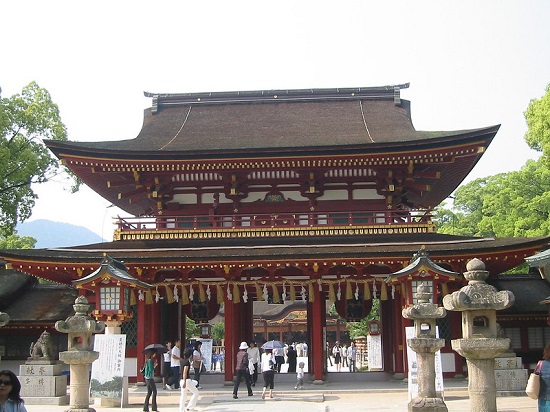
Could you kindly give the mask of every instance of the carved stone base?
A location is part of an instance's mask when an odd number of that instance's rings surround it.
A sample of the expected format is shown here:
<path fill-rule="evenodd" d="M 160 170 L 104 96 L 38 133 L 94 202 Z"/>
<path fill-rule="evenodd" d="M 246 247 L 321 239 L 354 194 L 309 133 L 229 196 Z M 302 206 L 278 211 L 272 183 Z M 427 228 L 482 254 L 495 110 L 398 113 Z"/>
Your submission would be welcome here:
<path fill-rule="evenodd" d="M 408 405 L 408 412 L 417 411 L 444 412 L 447 412 L 448 410 L 444 402 L 441 398 L 429 398 L 417 397 L 410 401 Z"/>

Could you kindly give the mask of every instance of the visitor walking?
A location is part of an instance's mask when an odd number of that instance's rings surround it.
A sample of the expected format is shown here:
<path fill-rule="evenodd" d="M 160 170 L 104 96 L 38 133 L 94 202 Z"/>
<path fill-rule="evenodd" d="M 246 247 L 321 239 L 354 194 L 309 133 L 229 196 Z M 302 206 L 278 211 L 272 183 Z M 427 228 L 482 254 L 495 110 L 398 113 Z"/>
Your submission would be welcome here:
<path fill-rule="evenodd" d="M 297 360 L 297 352 L 291 344 L 288 348 L 287 354 L 288 372 L 290 373 L 294 373 L 296 372 Z"/>
<path fill-rule="evenodd" d="M 357 349 L 355 345 L 355 342 L 352 341 L 349 346 L 347 350 L 347 356 L 349 367 L 349 371 L 352 372 L 356 372 L 356 367 Z"/>
<path fill-rule="evenodd" d="M 241 380 L 244 377 L 246 385 L 247 386 L 248 396 L 253 396 L 251 385 L 251 381 L 249 369 L 249 362 L 247 350 L 249 345 L 245 342 L 241 342 L 236 358 L 236 379 L 233 390 L 233 398 L 236 399 L 239 397 L 237 395 Z"/>
<path fill-rule="evenodd" d="M 165 345 L 168 350 L 167 352 L 163 353 L 162 375 L 163 379 L 163 386 L 165 389 L 171 376 L 171 356 L 172 342 L 168 340 L 165 344 Z"/>
<path fill-rule="evenodd" d="M 265 394 L 268 387 L 269 389 L 269 397 L 273 399 L 274 380 L 274 376 L 276 367 L 276 363 L 273 356 L 271 349 L 266 349 L 261 358 L 261 367 L 264 383 L 262 394 L 262 399 L 265 399 Z"/>
<path fill-rule="evenodd" d="M 332 353 L 334 357 L 334 363 L 336 366 L 336 372 L 340 372 L 341 370 L 341 364 L 342 358 L 341 347 L 339 341 L 336 341 L 334 346 L 332 350 Z"/>
<path fill-rule="evenodd" d="M 542 366 L 540 369 L 540 388 L 538 400 L 538 412 L 550 412 L 550 344 L 547 344 L 543 351 L 543 357 Z"/>
<path fill-rule="evenodd" d="M 276 363 L 276 370 L 279 374 L 281 371 L 281 367 L 284 362 L 284 348 L 283 348 L 275 347 L 277 348 L 273 348 L 273 352 L 272 353 L 274 357 L 274 359 Z"/>
<path fill-rule="evenodd" d="M 179 339 L 174 342 L 174 346 L 171 351 L 171 372 L 172 376 L 169 378 L 168 382 L 165 387 L 169 390 L 176 390 L 180 388 L 179 384 L 180 380 L 180 364 L 182 360 L 181 355 L 181 342 Z"/>
<path fill-rule="evenodd" d="M 326 355 L 327 359 L 330 364 L 330 366 L 334 366 L 333 365 L 331 357 L 331 350 L 329 342 L 327 342 L 326 345 Z"/>
<path fill-rule="evenodd" d="M 297 383 L 295 387 L 296 390 L 300 389 L 304 389 L 303 385 L 304 373 L 304 369 L 305 365 L 304 362 L 300 362 L 298 365 L 297 379 Z"/>
<path fill-rule="evenodd" d="M 8 412 L 27 412 L 23 400 L 20 396 L 21 384 L 16 375 L 11 370 L 0 370 L 0 410 Z"/>
<path fill-rule="evenodd" d="M 190 378 L 191 359 L 193 355 L 193 350 L 189 348 L 185 350 L 182 365 L 182 378 L 180 382 L 180 386 L 181 390 L 180 395 L 180 405 L 179 403 L 180 412 L 187 411 L 191 411 L 196 410 L 195 407 L 197 403 L 199 395 L 199 390 L 197 387 L 197 381 Z M 185 407 L 186 400 L 187 396 L 187 392 L 190 392 L 192 394 L 186 408 Z"/>
<path fill-rule="evenodd" d="M 252 377 L 252 386 L 254 387 L 256 384 L 258 376 L 258 372 L 260 357 L 260 353 L 255 341 L 253 340 L 249 342 L 249 347 L 247 350 L 249 361 L 253 366 L 253 370 L 251 371 Z"/>
<path fill-rule="evenodd" d="M 151 408 L 153 412 L 157 412 L 157 389 L 156 384 L 154 380 L 154 370 L 157 365 L 156 359 L 156 351 L 152 350 L 145 351 L 145 363 L 143 371 L 144 377 L 146 381 L 147 391 L 143 406 L 143 412 L 149 412 L 149 402 L 151 399 Z"/>
<path fill-rule="evenodd" d="M 200 385 L 200 376 L 206 369 L 204 365 L 204 358 L 201 351 L 202 343 L 201 341 L 196 341 L 194 345 L 193 357 L 194 379 L 196 380 L 198 389 L 203 389 Z"/>

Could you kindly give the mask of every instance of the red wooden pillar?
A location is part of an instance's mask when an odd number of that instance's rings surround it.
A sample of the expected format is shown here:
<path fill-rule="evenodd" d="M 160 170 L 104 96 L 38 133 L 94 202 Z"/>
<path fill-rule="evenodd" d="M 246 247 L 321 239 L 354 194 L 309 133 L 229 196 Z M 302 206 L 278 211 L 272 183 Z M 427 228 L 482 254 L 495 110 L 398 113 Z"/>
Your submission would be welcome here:
<path fill-rule="evenodd" d="M 394 321 L 393 300 L 388 300 L 384 301 L 380 300 L 381 308 L 382 334 L 382 341 L 383 371 L 394 371 L 395 363 L 402 363 L 402 342 L 399 338 L 403 334 L 396 335 L 398 332 Z M 401 325 L 400 321 L 397 325 Z M 401 352 L 398 348 L 401 347 Z"/>
<path fill-rule="evenodd" d="M 392 329 L 393 327 L 392 333 L 394 337 L 394 343 L 393 341 L 395 358 L 394 372 L 397 374 L 403 374 L 404 379 L 407 375 L 408 368 L 407 365 L 407 359 L 406 355 L 407 351 L 407 345 L 406 340 L 405 327 L 411 325 L 411 321 L 402 317 L 402 309 L 403 307 L 401 298 L 396 294 L 397 298 L 392 300 L 393 322 Z"/>
<path fill-rule="evenodd" d="M 323 292 L 319 291 L 318 287 L 314 287 L 314 302 L 308 302 L 308 329 L 310 332 L 310 341 L 308 349 L 309 369 L 313 375 L 313 381 L 324 381 L 324 376 L 326 361 L 324 350 L 324 342 L 326 323 L 326 304 Z"/>
<path fill-rule="evenodd" d="M 145 339 L 141 338 L 146 336 L 146 326 L 149 322 L 148 316 L 148 312 L 146 309 L 145 301 L 141 300 L 138 300 L 137 307 L 137 315 L 138 319 L 137 326 L 137 334 L 138 338 L 136 351 L 137 349 L 137 371 L 139 372 L 144 363 L 144 357 L 141 355 L 146 345 Z M 137 381 L 144 381 L 143 374 L 137 373 Z"/>
<path fill-rule="evenodd" d="M 226 382 L 232 382 L 235 370 L 235 360 L 239 345 L 243 338 L 242 334 L 243 330 L 242 316 L 243 312 L 241 303 L 235 304 L 231 299 L 230 301 L 226 296 L 225 301 L 225 369 L 224 373 Z"/>

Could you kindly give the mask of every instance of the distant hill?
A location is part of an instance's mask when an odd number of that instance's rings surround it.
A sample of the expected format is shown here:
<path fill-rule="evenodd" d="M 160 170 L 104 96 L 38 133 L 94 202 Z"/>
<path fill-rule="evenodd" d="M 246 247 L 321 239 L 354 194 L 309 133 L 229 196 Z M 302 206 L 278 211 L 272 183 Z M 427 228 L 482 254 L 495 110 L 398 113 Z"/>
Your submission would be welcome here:
<path fill-rule="evenodd" d="M 66 223 L 57 222 L 46 220 L 36 220 L 27 222 L 17 225 L 17 231 L 19 236 L 31 236 L 37 240 L 36 248 L 62 247 L 83 245 L 96 243 L 100 243 L 104 241 L 101 237 L 87 228 Z"/>

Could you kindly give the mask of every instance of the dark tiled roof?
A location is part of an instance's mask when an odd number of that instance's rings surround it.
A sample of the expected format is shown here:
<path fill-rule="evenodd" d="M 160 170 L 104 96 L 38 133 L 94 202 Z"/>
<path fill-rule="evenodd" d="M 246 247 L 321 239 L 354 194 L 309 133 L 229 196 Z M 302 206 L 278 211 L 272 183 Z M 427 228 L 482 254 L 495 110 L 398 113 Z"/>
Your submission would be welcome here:
<path fill-rule="evenodd" d="M 508 275 L 505 274 L 490 278 L 486 281 L 498 290 L 509 290 L 515 295 L 515 302 L 513 306 L 507 309 L 497 312 L 502 314 L 511 313 L 548 313 L 548 306 L 539 303 L 550 296 L 550 283 L 546 280 L 541 278 L 540 275 Z"/>
<path fill-rule="evenodd" d="M 245 157 L 265 152 L 282 155 L 295 154 L 297 149 L 343 148 L 347 151 L 360 149 L 365 153 L 404 149 L 402 145 L 413 146 L 434 140 L 486 133 L 490 128 L 455 131 L 416 131 L 412 123 L 409 100 L 394 100 L 393 86 L 388 86 L 387 93 L 373 97 L 369 95 L 368 88 L 346 89 L 333 89 L 325 93 L 320 93 L 316 90 L 306 91 L 286 91 L 291 94 L 284 100 L 280 92 L 250 92 L 264 98 L 242 99 L 242 92 L 233 92 L 214 100 L 205 98 L 209 93 L 190 95 L 153 95 L 161 103 L 152 110 L 146 108 L 142 129 L 135 139 L 116 141 L 92 142 L 60 142 L 48 141 L 48 146 L 55 152 L 68 151 L 72 148 L 96 151 L 99 155 L 113 151 L 134 153 L 133 156 L 149 157 L 156 152 L 168 157 L 170 152 L 205 154 L 227 156 L 233 153 Z M 363 95 L 357 90 L 366 90 Z M 301 96 L 291 92 L 302 92 Z"/>
<path fill-rule="evenodd" d="M 38 283 L 37 279 L 33 277 L 14 270 L 0 270 L 0 309 L 11 317 L 9 325 L 15 323 L 43 323 L 50 324 L 60 320 L 64 320 L 69 316 L 74 315 L 73 305 L 78 293 L 76 289 L 63 285 L 48 285 Z"/>
<path fill-rule="evenodd" d="M 26 289 L 32 286 L 37 280 L 31 276 L 22 273 L 15 270 L 0 269 L 0 311 L 6 311 L 6 309 L 12 302 L 17 300 L 24 291 Z"/>
<path fill-rule="evenodd" d="M 37 285 L 26 292 L 22 298 L 14 302 L 8 307 L 6 311 L 10 316 L 10 322 L 50 323 L 54 323 L 59 320 L 65 320 L 70 316 L 74 315 L 74 311 L 73 306 L 78 293 L 76 289 L 61 285 Z"/>

